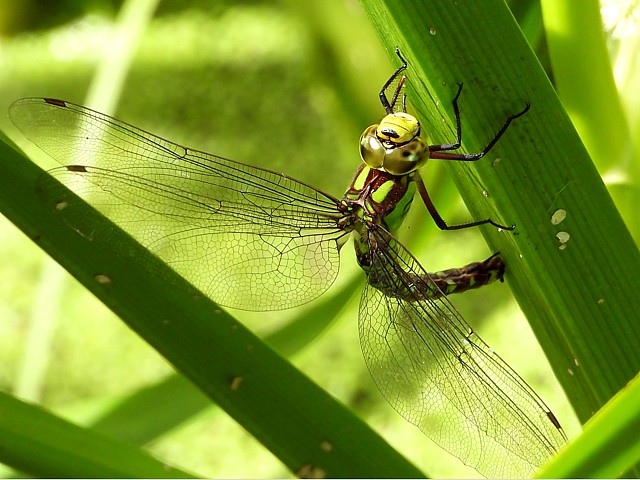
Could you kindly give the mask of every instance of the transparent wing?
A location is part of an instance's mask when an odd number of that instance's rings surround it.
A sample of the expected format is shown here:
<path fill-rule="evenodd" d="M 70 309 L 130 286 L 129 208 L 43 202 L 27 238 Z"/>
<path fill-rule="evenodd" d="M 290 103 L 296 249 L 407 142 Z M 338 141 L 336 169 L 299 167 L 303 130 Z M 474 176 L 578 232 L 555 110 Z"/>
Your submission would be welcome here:
<path fill-rule="evenodd" d="M 108 116 L 71 103 L 47 99 L 24 99 L 12 104 L 10 118 L 30 140 L 64 166 L 51 170 L 50 174 L 126 231 L 206 294 L 223 305 L 250 310 L 282 309 L 306 303 L 324 292 L 337 276 L 339 264 L 337 240 L 345 233 L 336 225 L 339 218 L 338 200 L 286 176 L 180 146 Z M 72 227 L 89 236 L 94 233 L 72 200 L 63 199 L 49 176 L 42 178 L 38 186 L 39 195 L 49 202 Z"/>
<path fill-rule="evenodd" d="M 553 414 L 537 395 L 472 329 L 444 296 L 435 299 L 419 294 L 427 291 L 427 273 L 405 248 L 383 229 L 373 226 L 369 240 L 371 251 L 371 270 L 360 302 L 359 329 L 364 357 L 374 380 L 388 402 L 406 419 L 417 426 L 438 444 L 484 475 L 497 478 L 522 478 L 528 476 L 551 456 L 566 439 Z"/>

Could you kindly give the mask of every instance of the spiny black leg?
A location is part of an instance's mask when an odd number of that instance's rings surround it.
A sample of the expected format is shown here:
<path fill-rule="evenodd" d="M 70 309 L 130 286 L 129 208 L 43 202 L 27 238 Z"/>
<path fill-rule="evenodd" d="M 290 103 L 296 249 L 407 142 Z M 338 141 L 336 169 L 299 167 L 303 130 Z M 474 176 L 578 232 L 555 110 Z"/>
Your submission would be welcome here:
<path fill-rule="evenodd" d="M 381 103 L 387 114 L 392 114 L 396 102 L 404 81 L 401 81 L 395 91 L 391 103 L 387 98 L 386 91 L 389 87 L 401 73 L 407 69 L 407 62 L 402 56 L 400 52 L 398 47 L 396 47 L 396 54 L 399 58 L 401 60 L 402 64 L 392 75 L 383 86 L 381 90 L 379 95 Z M 404 99 L 403 104 L 404 106 Z"/>
<path fill-rule="evenodd" d="M 498 141 L 508 128 L 510 126 L 511 122 L 527 113 L 531 106 L 529 102 L 527 102 L 524 109 L 518 113 L 509 116 L 502 127 L 494 137 L 484 149 L 479 153 L 470 155 L 476 155 L 476 158 L 473 158 L 474 160 L 480 158 L 488 153 Z"/>
<path fill-rule="evenodd" d="M 490 219 L 487 219 L 455 225 L 448 225 L 442 218 L 435 207 L 417 170 L 414 174 L 414 179 L 418 191 L 424 203 L 437 226 L 442 230 L 456 230 L 473 227 L 486 224 L 489 224 L 501 229 L 510 231 L 514 229 L 516 225 L 508 226 L 501 225 Z"/>
<path fill-rule="evenodd" d="M 462 131 L 460 125 L 460 114 L 458 109 L 457 100 L 460 93 L 460 88 L 455 98 L 453 108 L 456 115 L 456 122 L 458 133 L 458 138 L 457 143 L 440 145 L 430 145 L 429 148 L 430 153 L 429 158 L 435 158 L 441 160 L 460 160 L 468 162 L 472 162 L 485 156 L 493 148 L 500 138 L 515 119 L 520 117 L 529 111 L 531 105 L 528 101 L 524 108 L 519 112 L 513 115 L 509 115 L 501 128 L 482 151 L 478 153 L 447 153 L 442 150 L 453 150 L 460 148 L 460 144 L 462 140 Z"/>
<path fill-rule="evenodd" d="M 457 139 L 455 143 L 448 144 L 430 145 L 429 148 L 430 152 L 434 152 L 450 150 L 458 150 L 461 146 L 462 136 L 461 119 L 460 112 L 458 104 L 458 100 L 461 94 L 463 84 L 458 82 L 458 90 L 452 102 L 456 123 Z M 430 156 L 431 159 L 436 157 Z"/>
<path fill-rule="evenodd" d="M 390 103 L 391 113 L 392 113 L 402 89 L 407 79 L 407 77 L 403 75 L 398 82 L 394 94 Z M 407 95 L 403 94 L 402 99 L 403 111 L 406 111 L 406 96 Z"/>

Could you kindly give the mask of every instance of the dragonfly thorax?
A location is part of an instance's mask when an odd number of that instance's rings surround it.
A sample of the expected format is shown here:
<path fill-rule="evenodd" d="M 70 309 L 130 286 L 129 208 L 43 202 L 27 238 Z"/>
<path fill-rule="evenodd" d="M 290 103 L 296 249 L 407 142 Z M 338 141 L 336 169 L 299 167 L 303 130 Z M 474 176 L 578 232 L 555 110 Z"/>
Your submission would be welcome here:
<path fill-rule="evenodd" d="M 397 112 L 385 116 L 380 123 L 369 127 L 363 132 L 360 141 L 360 153 L 363 161 L 372 168 L 385 171 L 393 175 L 405 175 L 414 171 L 422 166 L 429 159 L 429 148 L 427 144 L 420 136 L 420 124 L 416 118 L 409 114 L 402 112 Z"/>

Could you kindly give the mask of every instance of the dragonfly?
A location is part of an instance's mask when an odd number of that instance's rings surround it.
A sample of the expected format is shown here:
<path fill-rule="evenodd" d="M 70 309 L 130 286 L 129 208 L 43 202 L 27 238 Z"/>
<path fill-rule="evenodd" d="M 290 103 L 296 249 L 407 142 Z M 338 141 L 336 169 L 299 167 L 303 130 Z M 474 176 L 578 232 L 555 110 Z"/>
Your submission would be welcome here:
<path fill-rule="evenodd" d="M 529 106 L 509 117 L 491 141 L 480 153 L 460 153 L 462 134 L 459 100 L 462 83 L 452 101 L 457 135 L 456 142 L 430 145 L 421 135 L 421 122 L 407 111 L 405 90 L 407 63 L 396 49 L 401 64 L 382 87 L 379 97 L 386 116 L 365 130 L 358 143 L 362 161 L 342 199 L 282 174 L 178 145 L 109 116 L 69 102 L 47 98 L 20 99 L 10 107 L 10 118 L 26 137 L 61 164 L 37 181 L 38 196 L 56 206 L 55 211 L 74 229 L 86 228 L 76 200 L 60 201 L 57 184 L 62 183 L 112 221 L 212 299 L 223 306 L 256 311 L 279 310 L 307 303 L 324 293 L 338 275 L 340 249 L 353 237 L 357 261 L 368 279 L 361 296 L 358 327 L 364 360 L 381 394 L 396 411 L 442 447 L 482 474 L 493 477 L 522 477 L 530 475 L 565 443 L 566 437 L 554 414 L 524 380 L 477 335 L 449 300 L 448 296 L 503 280 L 505 265 L 499 254 L 462 267 L 429 273 L 395 236 L 415 197 L 420 196 L 439 229 L 450 230 L 488 224 L 507 230 L 512 230 L 489 219 L 449 226 L 437 212 L 418 171 L 429 159 L 477 161 L 488 153 L 516 119 L 528 112 Z"/>

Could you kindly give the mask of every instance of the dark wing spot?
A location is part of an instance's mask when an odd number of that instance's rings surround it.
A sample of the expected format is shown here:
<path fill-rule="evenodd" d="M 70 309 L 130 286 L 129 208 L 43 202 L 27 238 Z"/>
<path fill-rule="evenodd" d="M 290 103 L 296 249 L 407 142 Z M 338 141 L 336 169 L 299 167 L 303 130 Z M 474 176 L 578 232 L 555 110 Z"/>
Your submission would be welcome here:
<path fill-rule="evenodd" d="M 67 107 L 67 105 L 65 101 L 49 98 L 44 98 L 45 103 L 53 105 L 60 107 Z"/>

